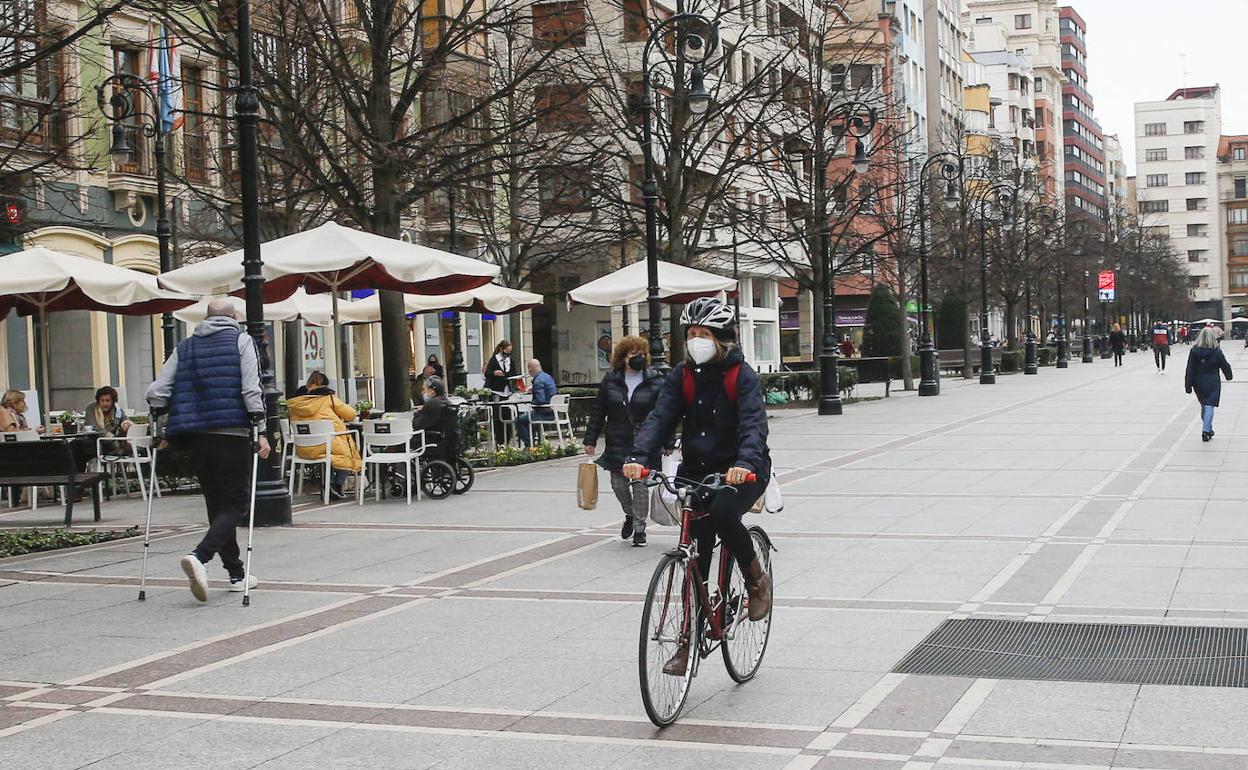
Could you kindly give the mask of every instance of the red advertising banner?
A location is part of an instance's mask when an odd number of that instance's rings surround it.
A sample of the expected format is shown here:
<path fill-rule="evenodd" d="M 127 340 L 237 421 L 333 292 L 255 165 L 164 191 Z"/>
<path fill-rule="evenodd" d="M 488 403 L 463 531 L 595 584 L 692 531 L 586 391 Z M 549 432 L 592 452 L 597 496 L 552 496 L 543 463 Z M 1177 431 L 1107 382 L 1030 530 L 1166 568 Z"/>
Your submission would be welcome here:
<path fill-rule="evenodd" d="M 1104 302 L 1109 301 L 1114 301 L 1115 297 L 1115 273 L 1111 270 L 1099 271 L 1098 278 L 1098 292 L 1100 301 Z"/>

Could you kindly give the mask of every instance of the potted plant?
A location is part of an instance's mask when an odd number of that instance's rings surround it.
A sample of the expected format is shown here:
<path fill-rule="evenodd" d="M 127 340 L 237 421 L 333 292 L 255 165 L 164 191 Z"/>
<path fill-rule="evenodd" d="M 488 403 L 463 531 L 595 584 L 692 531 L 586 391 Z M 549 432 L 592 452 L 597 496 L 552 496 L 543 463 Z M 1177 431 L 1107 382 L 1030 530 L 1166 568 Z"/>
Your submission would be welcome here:
<path fill-rule="evenodd" d="M 365 399 L 356 402 L 355 409 L 361 420 L 362 419 L 371 419 L 371 411 L 374 406 L 373 402 Z"/>
<path fill-rule="evenodd" d="M 72 435 L 77 433 L 76 413 L 67 410 L 61 413 L 58 419 L 61 425 L 63 434 Z"/>

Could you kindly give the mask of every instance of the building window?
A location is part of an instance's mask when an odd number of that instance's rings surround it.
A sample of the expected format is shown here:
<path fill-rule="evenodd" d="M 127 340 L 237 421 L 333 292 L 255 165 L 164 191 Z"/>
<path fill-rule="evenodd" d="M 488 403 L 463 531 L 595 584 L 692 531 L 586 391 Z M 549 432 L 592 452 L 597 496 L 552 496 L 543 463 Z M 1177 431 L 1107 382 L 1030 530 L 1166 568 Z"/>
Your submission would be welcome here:
<path fill-rule="evenodd" d="M 587 28 L 585 6 L 583 0 L 567 0 L 563 2 L 549 2 L 532 5 L 534 48 L 543 50 L 584 47 L 586 43 L 586 32 Z"/>
<path fill-rule="evenodd" d="M 589 118 L 587 89 L 580 85 L 543 85 L 535 87 L 535 107 L 538 130 L 544 132 L 556 131 L 585 125 Z"/>
<path fill-rule="evenodd" d="M 1199 134 L 1204 132 L 1204 121 L 1184 121 L 1184 134 Z"/>
<path fill-rule="evenodd" d="M 1014 18 L 1016 29 L 1031 29 L 1032 25 L 1032 18 L 1031 14 L 1016 14 Z"/>
<path fill-rule="evenodd" d="M 1188 198 L 1186 201 L 1186 211 L 1207 211 L 1207 199 L 1203 198 Z"/>
<path fill-rule="evenodd" d="M 646 0 L 622 0 L 624 35 L 624 42 L 643 42 L 648 38 L 649 30 L 646 15 Z"/>
<path fill-rule="evenodd" d="M 543 214 L 560 214 L 586 211 L 591 209 L 593 185 L 592 173 L 584 168 L 565 167 L 544 170 L 540 177 L 540 200 Z"/>
<path fill-rule="evenodd" d="M 1205 174 L 1202 172 L 1190 172 L 1185 174 L 1185 183 L 1188 185 L 1201 185 L 1205 183 Z"/>
<path fill-rule="evenodd" d="M 1207 261 L 1207 250 L 1188 250 L 1187 252 L 1189 263 L 1195 263 Z"/>
<path fill-rule="evenodd" d="M 988 24 L 992 23 L 992 17 L 988 16 L 982 17 L 977 17 L 975 21 L 976 24 Z"/>
<path fill-rule="evenodd" d="M 1242 177 L 1236 177 L 1233 181 L 1234 199 L 1243 199 L 1248 197 L 1248 178 Z"/>
<path fill-rule="evenodd" d="M 1145 136 L 1157 136 L 1166 135 L 1166 123 L 1149 123 L 1145 125 Z"/>
<path fill-rule="evenodd" d="M 1169 200 L 1144 200 L 1139 202 L 1140 209 L 1141 213 L 1163 213 L 1169 211 Z M 1244 211 L 1248 214 L 1248 209 Z"/>
<path fill-rule="evenodd" d="M 1248 208 L 1227 208 L 1227 223 L 1230 225 L 1248 225 Z"/>
<path fill-rule="evenodd" d="M 1236 146 L 1232 151 L 1234 160 L 1243 160 L 1248 159 L 1248 148 L 1241 146 Z"/>
<path fill-rule="evenodd" d="M 756 321 L 753 325 L 753 335 L 754 347 L 752 359 L 759 361 L 772 361 L 776 359 L 774 342 L 775 324 L 771 322 L 760 322 Z"/>
<path fill-rule="evenodd" d="M 1166 161 L 1168 156 L 1167 149 L 1163 148 L 1158 149 L 1146 149 L 1146 161 Z"/>
<path fill-rule="evenodd" d="M 1248 270 L 1242 269 L 1234 269 L 1230 271 L 1230 276 L 1231 286 L 1234 288 L 1248 288 Z"/>
<path fill-rule="evenodd" d="M 1168 185 L 1168 174 L 1152 174 L 1146 176 L 1146 187 L 1163 187 Z"/>
<path fill-rule="evenodd" d="M 1190 237 L 1206 237 L 1207 235 L 1206 224 L 1189 224 L 1186 226 L 1187 236 Z"/>
<path fill-rule="evenodd" d="M 1184 151 L 1185 155 L 1185 159 L 1191 160 L 1194 159 L 1203 159 L 1205 155 L 1203 146 L 1187 146 Z"/>
<path fill-rule="evenodd" d="M 1232 255 L 1238 257 L 1248 257 L 1248 238 L 1244 238 L 1235 238 L 1232 243 Z"/>
<path fill-rule="evenodd" d="M 1040 93 L 1044 93 L 1044 80 L 1040 77 L 1036 77 L 1034 80 L 1034 92 L 1038 94 Z"/>
<path fill-rule="evenodd" d="M 203 89 L 204 69 L 192 66 L 183 66 L 182 71 L 182 80 L 185 121 L 183 127 L 183 163 L 185 176 L 192 181 L 203 182 L 207 177 L 208 155 L 208 137 L 204 118 Z"/>

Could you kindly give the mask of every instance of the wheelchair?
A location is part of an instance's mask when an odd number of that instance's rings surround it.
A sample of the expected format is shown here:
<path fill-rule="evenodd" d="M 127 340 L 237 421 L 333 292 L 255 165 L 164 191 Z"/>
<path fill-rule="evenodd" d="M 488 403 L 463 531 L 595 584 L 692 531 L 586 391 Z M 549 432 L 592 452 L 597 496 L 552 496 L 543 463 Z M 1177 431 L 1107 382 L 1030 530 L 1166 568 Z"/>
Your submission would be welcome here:
<path fill-rule="evenodd" d="M 456 408 L 449 411 L 440 429 L 425 429 L 425 451 L 421 461 L 419 483 L 424 494 L 433 499 L 443 499 L 453 494 L 460 495 L 470 490 L 475 480 L 475 472 L 470 463 L 460 455 L 459 412 Z M 403 489 L 399 479 L 392 480 L 391 492 L 395 495 L 401 495 Z"/>

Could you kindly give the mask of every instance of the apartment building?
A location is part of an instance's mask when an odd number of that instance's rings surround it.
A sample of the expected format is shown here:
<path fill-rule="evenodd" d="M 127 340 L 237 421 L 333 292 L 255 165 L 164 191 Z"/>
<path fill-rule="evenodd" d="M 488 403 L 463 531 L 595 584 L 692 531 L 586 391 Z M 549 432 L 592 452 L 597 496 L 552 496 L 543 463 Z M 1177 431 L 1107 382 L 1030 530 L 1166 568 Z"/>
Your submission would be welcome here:
<path fill-rule="evenodd" d="M 1034 84 L 1034 72 L 1026 56 L 1008 50 L 1009 35 L 1004 24 L 996 22 L 982 21 L 973 27 L 968 35 L 967 45 L 971 58 L 983 68 L 983 77 L 989 88 L 989 128 L 1000 173 L 1008 176 L 1017 169 L 1024 184 L 1030 185 L 1041 167 L 1037 156 Z"/>
<path fill-rule="evenodd" d="M 1133 188 L 1129 188 L 1127 181 L 1127 171 L 1123 147 L 1120 140 L 1116 134 L 1106 134 L 1103 138 L 1103 144 L 1105 156 L 1105 183 L 1107 204 L 1112 211 L 1129 211 L 1134 204 Z"/>
<path fill-rule="evenodd" d="M 930 152 L 955 150 L 958 137 L 963 131 L 963 67 L 962 56 L 964 45 L 960 24 L 960 8 L 957 0 L 924 0 L 925 28 L 925 46 L 927 81 L 926 88 L 927 101 L 926 110 L 928 123 L 927 142 Z"/>
<path fill-rule="evenodd" d="M 1102 227 L 1105 220 L 1106 194 L 1106 158 L 1102 131 L 1094 116 L 1094 101 L 1088 90 L 1086 23 L 1072 7 L 1064 6 L 1059 9 L 1059 18 L 1062 64 L 1065 81 L 1062 86 L 1062 115 L 1063 119 L 1065 200 L 1067 216 L 1083 219 Z"/>
<path fill-rule="evenodd" d="M 1064 199 L 1064 149 L 1060 97 L 1064 80 L 1059 33 L 1059 14 L 1056 0 L 964 0 L 962 18 L 962 31 L 969 39 L 984 28 L 999 25 L 1004 32 L 1002 43 L 968 45 L 968 51 L 1004 50 L 1025 58 L 1031 70 L 1033 81 L 1028 89 L 1032 92 L 1036 172 L 1048 203 L 1061 203 Z"/>
<path fill-rule="evenodd" d="M 1226 299 L 1231 317 L 1248 316 L 1248 135 L 1221 136 L 1217 150 L 1219 218 L 1224 229 L 1223 256 L 1227 273 Z"/>
<path fill-rule="evenodd" d="M 906 136 L 906 150 L 911 158 L 920 158 L 925 154 L 929 145 L 929 73 L 930 58 L 926 50 L 928 36 L 925 18 L 926 3 L 922 0 L 886 0 L 883 12 L 896 18 L 896 32 L 891 42 L 896 60 L 894 66 L 897 79 L 895 89 L 898 105 L 902 112 Z"/>
<path fill-rule="evenodd" d="M 1189 272 L 1189 288 L 1196 307 L 1192 312 L 1200 316 L 1224 317 L 1224 297 L 1227 291 L 1223 244 L 1224 238 L 1219 206 L 1217 155 L 1221 138 L 1221 94 L 1219 85 L 1177 89 L 1164 100 L 1135 103 L 1137 200 L 1141 225 L 1154 235 L 1168 237 L 1178 253 L 1186 256 Z"/>

